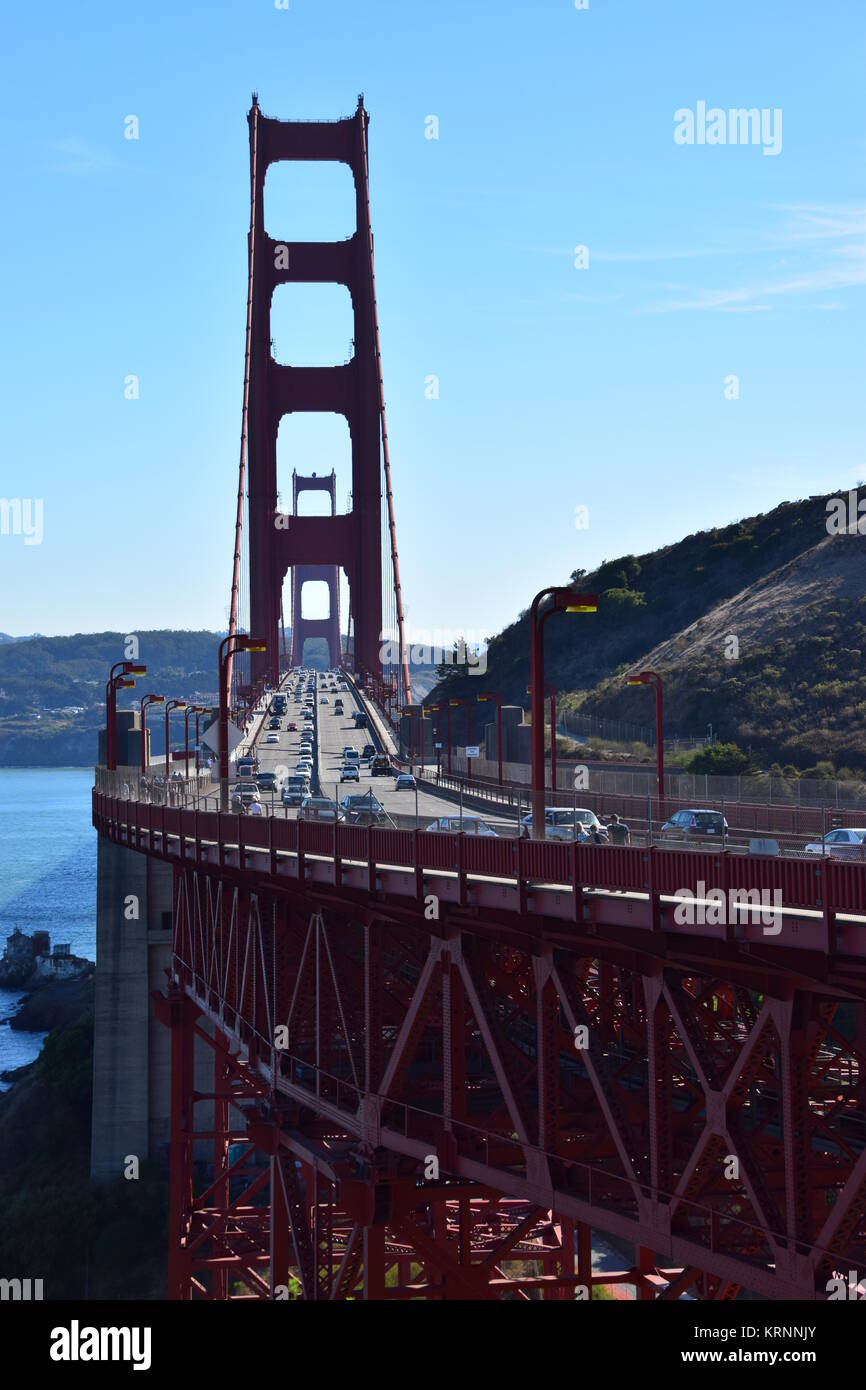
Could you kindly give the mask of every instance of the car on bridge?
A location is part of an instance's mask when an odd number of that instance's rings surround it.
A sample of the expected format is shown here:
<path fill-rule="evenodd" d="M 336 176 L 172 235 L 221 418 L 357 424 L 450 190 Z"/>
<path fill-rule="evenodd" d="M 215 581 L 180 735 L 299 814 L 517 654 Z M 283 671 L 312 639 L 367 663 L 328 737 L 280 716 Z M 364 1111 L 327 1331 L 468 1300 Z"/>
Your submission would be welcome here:
<path fill-rule="evenodd" d="M 683 809 L 675 813 L 661 828 L 662 839 L 681 840 L 723 840 L 728 830 L 727 822 L 721 812 L 708 809 Z"/>
<path fill-rule="evenodd" d="M 279 744 L 279 738 L 278 734 L 274 732 L 271 732 L 266 735 L 265 744 L 271 746 Z"/>
<path fill-rule="evenodd" d="M 352 762 L 358 764 L 360 763 L 360 755 L 357 749 L 349 745 L 345 745 L 342 751 L 343 762 Z"/>
<path fill-rule="evenodd" d="M 378 754 L 370 761 L 370 775 L 374 777 L 377 776 L 390 776 L 394 770 L 391 764 L 390 758 L 384 754 Z"/>
<path fill-rule="evenodd" d="M 295 721 L 292 721 L 287 724 L 287 732 L 297 732 L 297 725 Z"/>
<path fill-rule="evenodd" d="M 388 819 L 384 806 L 372 792 L 362 794 L 346 794 L 341 800 L 340 805 L 348 822 L 357 825 L 382 824 Z"/>
<path fill-rule="evenodd" d="M 350 761 L 345 761 L 341 767 L 340 780 L 341 782 L 349 780 L 360 781 L 359 768 L 357 764 Z"/>
<path fill-rule="evenodd" d="M 260 792 L 278 792 L 281 780 L 275 771 L 262 771 L 257 775 L 256 782 Z"/>
<path fill-rule="evenodd" d="M 545 807 L 545 839 L 587 842 L 608 842 L 607 830 L 589 808 L 567 808 Z M 521 822 L 522 828 L 531 835 L 533 819 L 530 812 Z"/>
<path fill-rule="evenodd" d="M 836 858 L 866 860 L 866 828 L 836 828 L 825 835 L 823 841 L 811 842 L 804 847 L 807 854 L 826 855 Z"/>
<path fill-rule="evenodd" d="M 344 816 L 340 808 L 333 799 L 325 797 L 316 797 L 308 795 L 303 800 L 299 809 L 299 818 L 308 821 L 317 821 L 340 822 L 344 820 Z"/>
<path fill-rule="evenodd" d="M 431 832 L 460 833 L 485 837 L 497 837 L 497 832 L 480 817 L 471 812 L 462 815 L 442 816 L 426 826 L 426 831 Z"/>
<path fill-rule="evenodd" d="M 233 788 L 231 795 L 231 806 L 233 811 L 244 809 L 254 802 L 261 802 L 260 794 L 256 782 L 250 781 L 238 781 Z"/>
<path fill-rule="evenodd" d="M 281 801 L 285 807 L 300 806 L 305 798 L 309 794 L 310 786 L 309 779 L 299 774 L 290 774 L 284 782 L 281 791 Z"/>
<path fill-rule="evenodd" d="M 279 717 L 275 716 L 270 718 L 268 726 L 269 730 L 280 730 L 281 725 Z"/>
<path fill-rule="evenodd" d="M 395 791 L 406 790 L 417 790 L 417 785 L 416 778 L 410 773 L 400 772 L 397 776 L 395 782 Z"/>

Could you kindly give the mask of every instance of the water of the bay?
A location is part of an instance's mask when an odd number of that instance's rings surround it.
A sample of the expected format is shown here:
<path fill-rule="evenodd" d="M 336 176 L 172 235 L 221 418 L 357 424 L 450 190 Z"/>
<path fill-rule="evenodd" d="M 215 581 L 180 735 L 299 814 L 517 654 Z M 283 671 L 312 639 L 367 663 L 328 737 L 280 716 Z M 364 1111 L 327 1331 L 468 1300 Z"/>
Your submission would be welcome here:
<path fill-rule="evenodd" d="M 48 930 L 52 943 L 70 943 L 71 953 L 95 959 L 96 923 L 96 835 L 91 824 L 92 769 L 0 769 L 0 953 L 16 927 L 29 935 L 38 930 Z M 35 1060 L 45 1035 L 13 1031 L 6 1022 L 16 1011 L 21 994 L 0 989 L 0 1073 Z"/>

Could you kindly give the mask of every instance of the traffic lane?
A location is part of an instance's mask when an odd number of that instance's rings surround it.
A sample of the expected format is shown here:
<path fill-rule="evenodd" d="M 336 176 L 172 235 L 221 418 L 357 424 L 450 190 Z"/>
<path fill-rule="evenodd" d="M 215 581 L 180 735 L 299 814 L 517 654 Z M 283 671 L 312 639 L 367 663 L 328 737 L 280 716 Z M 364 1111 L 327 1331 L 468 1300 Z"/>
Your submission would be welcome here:
<path fill-rule="evenodd" d="M 315 720 L 311 727 L 303 718 L 303 713 L 306 691 L 296 700 L 292 693 L 295 684 L 289 679 L 283 686 L 283 693 L 287 694 L 287 713 L 280 717 L 280 729 L 271 731 L 268 727 L 271 716 L 269 712 L 256 744 L 260 771 L 278 773 L 281 779 L 294 773 L 301 754 L 301 742 L 315 729 Z M 280 790 L 260 789 L 261 803 L 263 811 L 289 817 L 297 816 L 297 807 L 283 807 Z M 277 733 L 277 742 L 268 744 L 267 739 L 269 733 Z M 313 756 L 315 767 L 316 741 L 313 731 Z M 296 729 L 291 731 L 288 727 L 289 723 L 295 723 Z"/>
<path fill-rule="evenodd" d="M 369 764 L 360 764 L 359 781 L 350 780 L 340 782 L 344 747 L 351 747 L 361 754 L 365 745 L 372 742 L 369 729 L 356 727 L 351 715 L 358 706 L 353 697 L 344 694 L 344 714 L 334 714 L 332 704 L 317 707 L 319 715 L 319 771 L 321 794 L 339 800 L 346 794 L 354 795 L 372 793 L 390 816 L 416 816 L 416 795 L 414 790 L 395 790 L 395 775 L 371 776 Z M 425 825 L 444 815 L 456 813 L 457 807 L 419 781 L 417 800 L 417 814 L 421 823 Z"/>

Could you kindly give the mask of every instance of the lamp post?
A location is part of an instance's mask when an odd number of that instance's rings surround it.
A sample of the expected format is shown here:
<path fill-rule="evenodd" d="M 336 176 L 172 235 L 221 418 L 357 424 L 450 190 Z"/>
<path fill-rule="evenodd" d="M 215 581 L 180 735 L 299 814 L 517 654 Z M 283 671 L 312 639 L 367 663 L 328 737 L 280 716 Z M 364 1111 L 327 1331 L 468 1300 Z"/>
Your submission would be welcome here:
<path fill-rule="evenodd" d="M 231 634 L 220 641 L 218 653 L 219 679 L 219 764 L 220 786 L 220 808 L 225 812 L 228 808 L 228 766 L 229 762 L 228 741 L 229 698 L 228 679 L 228 660 L 236 651 L 262 652 L 267 650 L 265 639 L 243 634 Z"/>
<path fill-rule="evenodd" d="M 545 834 L 545 803 L 544 722 L 543 710 L 544 688 L 544 624 L 553 613 L 593 613 L 597 611 L 597 595 L 583 594 L 569 588 L 552 586 L 536 595 L 530 609 L 530 659 L 532 779 L 532 839 L 543 839 Z M 545 599 L 551 600 L 542 613 L 538 612 Z M 551 733 L 555 739 L 555 725 Z"/>
<path fill-rule="evenodd" d="M 626 685 L 651 685 L 655 692 L 657 784 L 657 791 L 660 807 L 664 797 L 664 758 L 663 735 L 663 699 L 662 678 L 658 672 L 651 670 L 646 670 L 627 678 Z"/>
<path fill-rule="evenodd" d="M 135 679 L 126 679 L 130 676 L 135 677 L 146 674 L 146 666 L 127 660 L 113 664 L 106 687 L 106 769 L 116 771 L 116 689 L 134 688 Z"/>
<path fill-rule="evenodd" d="M 471 745 L 471 701 L 465 697 L 458 697 L 449 701 L 449 707 L 458 707 L 465 704 L 466 710 L 466 735 L 467 747 Z M 467 757 L 467 781 L 471 781 L 471 758 Z"/>
<path fill-rule="evenodd" d="M 556 793 L 556 772 L 557 768 L 556 761 L 555 725 L 556 717 L 556 698 L 557 692 L 555 687 L 546 683 L 544 689 L 544 696 L 550 700 L 551 744 L 551 792 Z M 531 696 L 533 688 L 527 687 L 526 693 Z"/>
<path fill-rule="evenodd" d="M 116 771 L 116 689 L 133 688 L 136 682 L 122 675 L 111 676 L 106 686 L 106 769 Z"/>
<path fill-rule="evenodd" d="M 170 729 L 170 712 L 174 709 L 186 709 L 187 705 L 187 701 L 180 699 L 172 699 L 165 703 L 166 764 L 166 780 L 170 780 L 171 772 Z"/>
<path fill-rule="evenodd" d="M 148 766 L 146 731 L 146 709 L 151 705 L 165 703 L 165 697 L 161 695 L 149 694 L 142 697 L 140 703 L 141 729 L 141 769 L 142 775 L 146 774 Z"/>
<path fill-rule="evenodd" d="M 434 740 L 436 745 L 437 767 L 437 784 L 441 774 L 441 714 L 442 706 L 438 704 L 427 705 L 428 710 L 436 714 L 436 726 Z"/>
<path fill-rule="evenodd" d="M 191 714 L 196 714 L 196 728 L 195 732 L 196 740 L 196 755 L 198 748 L 198 716 L 204 711 L 204 707 L 194 704 L 189 704 L 186 708 L 184 720 L 184 726 L 185 777 L 189 779 L 189 719 Z M 198 760 L 197 758 L 196 769 L 198 772 Z"/>
<path fill-rule="evenodd" d="M 487 692 L 477 696 L 478 701 L 483 703 L 495 701 L 497 706 L 497 746 L 498 768 L 498 784 L 502 787 L 503 777 L 502 736 L 502 696 L 497 692 Z"/>

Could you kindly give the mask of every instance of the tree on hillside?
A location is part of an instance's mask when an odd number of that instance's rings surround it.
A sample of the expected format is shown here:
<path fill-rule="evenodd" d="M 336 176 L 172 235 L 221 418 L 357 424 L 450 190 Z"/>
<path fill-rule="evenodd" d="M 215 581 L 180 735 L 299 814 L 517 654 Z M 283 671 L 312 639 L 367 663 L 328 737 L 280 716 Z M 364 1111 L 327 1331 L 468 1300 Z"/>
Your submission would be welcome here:
<path fill-rule="evenodd" d="M 693 755 L 686 765 L 686 772 L 697 774 L 722 775 L 733 775 L 748 774 L 754 770 L 751 759 L 734 742 L 728 743 L 717 743 L 699 750 Z"/>

